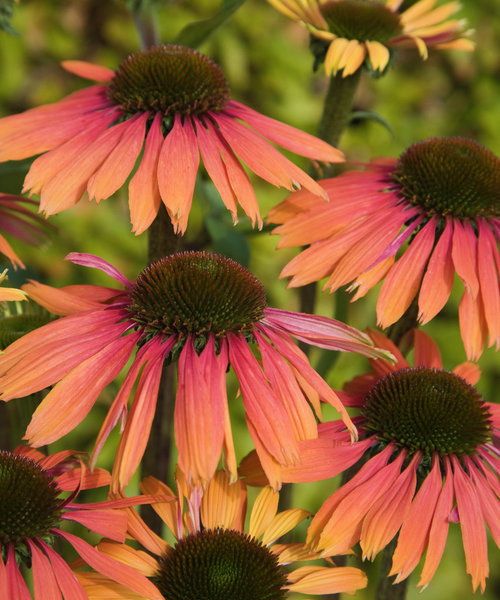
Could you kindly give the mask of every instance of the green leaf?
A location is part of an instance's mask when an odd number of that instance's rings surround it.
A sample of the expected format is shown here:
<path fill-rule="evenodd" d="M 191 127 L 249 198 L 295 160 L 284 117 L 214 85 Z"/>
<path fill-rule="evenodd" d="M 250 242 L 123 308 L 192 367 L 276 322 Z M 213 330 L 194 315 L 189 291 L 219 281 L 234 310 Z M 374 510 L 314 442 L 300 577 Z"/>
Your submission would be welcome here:
<path fill-rule="evenodd" d="M 207 215 L 205 218 L 205 225 L 212 241 L 213 247 L 215 252 L 233 259 L 244 266 L 248 266 L 250 258 L 250 249 L 247 240 L 240 230 L 236 228 L 231 224 L 214 215 Z"/>
<path fill-rule="evenodd" d="M 0 29 L 12 35 L 19 36 L 18 32 L 12 28 L 10 22 L 12 18 L 14 10 L 14 0 L 0 0 Z"/>
<path fill-rule="evenodd" d="M 390 125 L 383 117 L 376 113 L 371 111 L 353 111 L 350 115 L 349 119 L 349 123 L 359 120 L 369 120 L 374 121 L 378 123 L 384 127 L 389 133 L 394 138 L 394 133 Z"/>
<path fill-rule="evenodd" d="M 243 4 L 246 0 L 223 0 L 220 11 L 214 16 L 210 18 L 192 23 L 183 28 L 174 41 L 177 44 L 193 48 L 197 48 L 211 36 L 215 30 L 225 23 Z"/>

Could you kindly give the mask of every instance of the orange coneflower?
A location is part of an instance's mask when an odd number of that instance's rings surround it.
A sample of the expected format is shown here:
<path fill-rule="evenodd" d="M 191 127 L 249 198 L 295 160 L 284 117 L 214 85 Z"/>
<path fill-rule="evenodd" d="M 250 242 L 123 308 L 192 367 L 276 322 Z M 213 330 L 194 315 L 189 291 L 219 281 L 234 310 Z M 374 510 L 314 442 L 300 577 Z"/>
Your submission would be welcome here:
<path fill-rule="evenodd" d="M 74 74 L 103 83 L 72 94 L 58 103 L 32 109 L 0 120 L 0 160 L 16 160 L 43 153 L 33 164 L 25 180 L 25 190 L 40 194 L 40 209 L 48 215 L 58 213 L 79 201 L 85 191 L 98 202 L 116 192 L 134 170 L 143 149 L 142 157 L 129 186 L 129 202 L 133 230 L 138 234 L 147 229 L 155 217 L 163 200 L 176 231 L 183 233 L 186 229 L 200 156 L 224 203 L 236 220 L 238 202 L 254 224 L 262 224 L 256 196 L 240 160 L 266 181 L 291 190 L 303 186 L 323 196 L 323 191 L 316 182 L 277 151 L 267 140 L 314 160 L 336 162 L 344 160 L 342 153 L 319 139 L 263 115 L 230 98 L 228 85 L 220 67 L 194 49 L 174 45 L 162 45 L 133 54 L 124 60 L 115 72 L 103 67 L 78 61 L 67 61 L 62 65 Z"/>
<path fill-rule="evenodd" d="M 90 504 L 82 504 L 73 502 L 79 490 L 99 487 L 109 483 L 109 474 L 98 469 L 91 473 L 75 467 L 75 451 L 64 451 L 47 456 L 32 448 L 20 446 L 13 452 L 0 449 L 0 599 L 5 600 L 30 600 L 31 596 L 19 565 L 32 571 L 35 600 L 44 600 L 48 598 L 71 600 L 87 600 L 88 596 L 66 562 L 53 547 L 56 540 L 67 540 L 85 562 L 101 574 L 125 584 L 143 597 L 153 600 L 161 600 L 161 595 L 152 583 L 129 567 L 101 553 L 75 534 L 64 531 L 60 526 L 66 521 L 74 521 L 100 534 L 120 542 L 124 542 L 127 529 L 127 516 L 124 511 L 113 509 L 126 507 L 133 503 L 141 503 L 139 499 L 121 499 Z M 61 495 L 64 491 L 72 492 L 68 498 Z"/>
<path fill-rule="evenodd" d="M 280 276 L 292 276 L 290 286 L 302 285 L 328 277 L 325 287 L 332 291 L 351 282 L 350 290 L 357 289 L 354 300 L 360 297 L 384 278 L 377 305 L 378 322 L 384 328 L 399 320 L 418 294 L 418 320 L 425 325 L 443 308 L 451 293 L 455 272 L 465 285 L 459 311 L 460 328 L 468 359 L 475 360 L 480 356 L 489 334 L 489 346 L 500 344 L 500 256 L 498 250 L 500 235 L 500 160 L 491 152 L 472 140 L 460 138 L 432 138 L 411 146 L 397 159 L 387 159 L 371 162 L 364 172 L 352 171 L 321 182 L 331 199 L 330 203 L 318 203 L 307 191 L 289 198 L 269 213 L 270 222 L 283 224 L 274 231 L 283 235 L 279 247 L 311 245 L 286 266 Z"/>
<path fill-rule="evenodd" d="M 275 8 L 290 18 L 305 25 L 313 38 L 323 44 L 323 48 L 313 46 L 317 59 L 324 60 L 326 73 L 331 76 L 341 71 L 344 78 L 366 65 L 374 72 L 383 72 L 389 63 L 392 47 L 416 45 L 422 58 L 427 59 L 428 47 L 473 50 L 474 44 L 465 37 L 471 33 L 464 31 L 464 20 L 449 19 L 460 7 L 459 2 L 453 1 L 436 7 L 437 0 L 420 0 L 408 3 L 403 0 L 268 0 Z"/>
<path fill-rule="evenodd" d="M 127 484 L 144 452 L 155 411 L 156 401 L 163 363 L 178 360 L 178 384 L 174 420 L 180 467 L 195 480 L 209 480 L 216 469 L 223 447 L 229 471 L 235 474 L 236 468 L 226 393 L 226 371 L 231 365 L 239 382 L 249 430 L 264 463 L 268 455 L 280 463 L 297 459 L 297 440 L 317 436 L 316 421 L 310 402 L 319 415 L 319 399 L 330 403 L 340 411 L 355 436 L 355 429 L 338 398 L 311 366 L 291 337 L 327 349 L 353 351 L 369 356 L 382 356 L 366 334 L 332 319 L 267 307 L 263 286 L 249 271 L 231 259 L 203 252 L 185 252 L 168 256 L 147 267 L 133 283 L 129 281 L 111 265 L 92 255 L 73 254 L 68 257 L 76 263 L 101 269 L 124 285 L 125 289 L 80 286 L 59 290 L 34 283 L 25 286 L 31 297 L 53 313 L 68 315 L 32 332 L 10 345 L 0 357 L 0 390 L 3 401 L 24 396 L 57 383 L 35 411 L 26 433 L 31 445 L 40 446 L 60 438 L 78 425 L 87 414 L 103 389 L 124 367 L 137 347 L 137 355 L 99 433 L 96 449 L 100 448 L 115 425 L 126 417 L 128 400 L 137 378 L 138 383 L 130 415 L 127 419 L 114 468 L 114 483 Z M 251 350 L 252 345 L 260 355 L 260 363 Z M 273 472 L 269 471 L 270 479 L 277 485 Z"/>
<path fill-rule="evenodd" d="M 484 589 L 488 571 L 486 523 L 496 543 L 500 545 L 500 501 L 498 495 L 500 483 L 500 413 L 498 405 L 485 402 L 473 386 L 479 378 L 479 369 L 474 363 L 462 363 L 451 372 L 443 370 L 440 354 L 434 342 L 424 332 L 414 331 L 414 368 L 407 362 L 392 343 L 378 332 L 370 333 L 374 342 L 392 352 L 398 358 L 395 366 L 378 360 L 371 361 L 374 370 L 356 378 L 346 385 L 341 397 L 345 403 L 360 409 L 362 415 L 353 419 L 359 429 L 360 441 L 351 444 L 343 423 L 339 421 L 319 425 L 319 440 L 301 441 L 301 462 L 295 466 L 284 468 L 283 481 L 310 481 L 332 477 L 356 464 L 360 467 L 357 473 L 328 498 L 313 519 L 308 532 L 308 541 L 315 550 L 331 554 L 342 553 L 359 541 L 364 558 L 371 559 L 398 534 L 390 575 L 396 575 L 396 582 L 403 580 L 414 570 L 425 553 L 424 563 L 418 586 L 428 586 L 438 566 L 444 549 L 450 523 L 460 523 L 467 571 L 471 575 L 473 589 Z M 256 478 L 255 461 L 249 457 L 243 465 L 252 478 Z"/>
<path fill-rule="evenodd" d="M 218 470 L 203 494 L 197 489 L 191 489 L 183 482 L 177 483 L 181 490 L 178 497 L 166 486 L 152 477 L 145 479 L 141 486 L 144 492 L 168 497 L 171 502 L 152 505 L 177 540 L 172 545 L 155 536 L 136 515 L 130 534 L 152 553 L 159 555 L 157 561 L 144 552 L 135 550 L 123 544 L 103 543 L 99 546 L 101 551 L 136 568 L 142 573 L 152 578 L 165 599 L 172 600 L 253 600 L 265 598 L 284 600 L 293 592 L 311 595 L 346 592 L 351 594 L 367 585 L 366 575 L 357 568 L 316 565 L 284 570 L 283 566 L 321 558 L 318 554 L 307 549 L 303 543 L 278 544 L 274 543 L 311 514 L 303 509 L 291 509 L 278 513 L 279 494 L 266 486 L 256 498 L 249 519 L 249 526 L 245 527 L 246 505 L 246 486 L 240 481 L 231 484 L 227 474 Z M 91 600 L 97 600 L 104 596 L 127 600 L 132 597 L 125 587 L 93 574 L 76 573 Z"/>

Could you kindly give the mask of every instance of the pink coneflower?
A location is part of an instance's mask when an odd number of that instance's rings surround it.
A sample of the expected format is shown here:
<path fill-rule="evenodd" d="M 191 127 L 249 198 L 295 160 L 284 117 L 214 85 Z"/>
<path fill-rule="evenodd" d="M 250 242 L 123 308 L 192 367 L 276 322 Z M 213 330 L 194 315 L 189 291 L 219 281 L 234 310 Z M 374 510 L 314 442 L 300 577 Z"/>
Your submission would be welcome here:
<path fill-rule="evenodd" d="M 324 60 L 326 73 L 331 76 L 341 72 L 343 77 L 351 75 L 364 65 L 374 72 L 382 73 L 389 63 L 392 49 L 401 46 L 416 46 L 422 58 L 427 59 L 428 48 L 473 50 L 474 44 L 466 38 L 471 33 L 464 30 L 464 20 L 449 19 L 461 7 L 455 0 L 436 7 L 437 0 L 417 0 L 409 6 L 401 0 L 268 0 L 275 8 L 290 18 L 303 24 L 311 32 L 317 59 Z"/>
<path fill-rule="evenodd" d="M 57 290 L 35 283 L 25 286 L 32 298 L 52 312 L 69 315 L 26 335 L 9 346 L 0 357 L 0 388 L 3 401 L 24 396 L 57 383 L 36 410 L 25 434 L 32 445 L 39 446 L 60 438 L 78 425 L 87 414 L 101 392 L 122 370 L 137 347 L 137 353 L 99 434 L 96 446 L 97 453 L 118 420 L 126 421 L 114 469 L 114 482 L 124 486 L 133 474 L 144 452 L 155 411 L 158 388 L 164 363 L 178 360 L 178 383 L 175 410 L 175 434 L 180 466 L 194 481 L 210 479 L 218 464 L 223 448 L 228 469 L 234 476 L 236 467 L 226 394 L 226 372 L 230 364 L 238 379 L 251 435 L 264 463 L 268 455 L 279 463 L 294 462 L 297 458 L 297 440 L 317 436 L 316 419 L 309 401 L 319 415 L 319 400 L 327 401 L 339 410 L 354 436 L 355 431 L 341 403 L 325 382 L 312 368 L 291 337 L 327 349 L 351 351 L 374 357 L 387 356 L 374 348 L 368 336 L 339 322 L 324 318 L 267 307 L 263 287 L 248 270 L 230 259 L 203 252 L 185 252 L 166 257 L 149 266 L 132 283 L 104 260 L 91 255 L 73 254 L 68 257 L 76 263 L 101 269 L 122 283 L 124 290 L 89 286 Z M 128 398 L 138 380 L 130 415 L 126 418 Z M 253 354 L 251 346 L 258 351 L 260 363 Z M 277 485 L 273 472 L 269 471 L 270 480 Z"/>
<path fill-rule="evenodd" d="M 11 236 L 31 245 L 37 245 L 45 237 L 45 233 L 40 229 L 40 225 L 44 221 L 25 206 L 37 206 L 36 202 L 18 195 L 0 193 L 0 239 L 0 253 L 7 257 L 15 268 L 19 267 L 24 268 L 24 265 L 5 238 L 3 234 Z"/>
<path fill-rule="evenodd" d="M 296 567 L 299 561 L 319 561 L 320 555 L 306 548 L 304 543 L 275 543 L 284 535 L 288 533 L 311 514 L 306 510 L 294 509 L 278 512 L 279 493 L 266 486 L 254 501 L 246 526 L 247 500 L 246 487 L 240 480 L 231 484 L 227 473 L 217 471 L 204 493 L 182 484 L 178 497 L 164 484 L 151 476 L 143 481 L 141 487 L 145 492 L 167 497 L 171 501 L 152 505 L 175 537 L 175 543 L 170 544 L 154 535 L 137 516 L 130 535 L 159 558 L 123 544 L 104 542 L 99 546 L 102 551 L 151 577 L 166 600 L 285 600 L 293 594 L 319 595 L 345 592 L 351 594 L 367 585 L 366 575 L 357 568 L 318 564 Z M 95 574 L 76 573 L 91 600 L 99 600 L 104 597 L 128 600 L 132 597 L 126 588 Z"/>
<path fill-rule="evenodd" d="M 321 182 L 331 199 L 330 203 L 319 202 L 305 191 L 287 199 L 270 213 L 269 221 L 283 224 L 274 231 L 281 234 L 280 247 L 311 245 L 286 266 L 280 276 L 292 276 L 290 286 L 297 286 L 328 277 L 324 287 L 332 291 L 351 282 L 350 290 L 357 289 L 355 300 L 384 279 L 377 303 L 378 322 L 384 328 L 399 320 L 418 294 L 418 319 L 423 325 L 431 320 L 445 305 L 451 293 L 455 272 L 465 286 L 459 310 L 460 329 L 468 358 L 474 360 L 480 356 L 489 335 L 489 346 L 500 344 L 500 256 L 498 250 L 500 235 L 500 161 L 493 153 L 471 140 L 460 138 L 432 138 L 409 147 L 398 159 L 387 159 L 370 163 L 364 172 L 353 171 Z"/>
<path fill-rule="evenodd" d="M 254 223 L 262 224 L 256 196 L 240 160 L 251 170 L 270 183 L 292 190 L 302 186 L 322 196 L 324 192 L 316 182 L 278 152 L 267 140 L 314 160 L 336 162 L 344 160 L 342 153 L 317 138 L 260 114 L 230 98 L 228 85 L 220 67 L 196 50 L 176 45 L 163 45 L 132 54 L 124 60 L 115 72 L 104 67 L 77 61 L 67 61 L 62 65 L 74 74 L 103 83 L 72 94 L 58 103 L 40 107 L 0 120 L 0 160 L 16 160 L 43 153 L 33 164 L 25 180 L 25 189 L 40 195 L 40 209 L 50 216 L 76 204 L 85 192 L 98 202 L 116 192 L 135 169 L 129 185 L 129 202 L 133 230 L 138 234 L 149 228 L 163 200 L 177 232 L 184 232 L 187 225 L 200 156 L 225 205 L 237 220 L 237 202 Z"/>
<path fill-rule="evenodd" d="M 135 499 L 112 500 L 90 504 L 78 504 L 73 501 L 79 489 L 95 488 L 109 483 L 109 475 L 97 468 L 92 474 L 73 467 L 75 451 L 63 451 L 53 455 L 45 456 L 36 450 L 26 447 L 19 447 L 13 452 L 0 450 L 0 598 L 7 600 L 31 600 L 31 594 L 18 566 L 22 565 L 33 573 L 34 600 L 43 600 L 49 598 L 69 600 L 87 600 L 88 596 L 65 561 L 53 547 L 55 542 L 65 540 L 72 546 L 85 562 L 98 572 L 129 587 L 143 597 L 153 600 L 161 600 L 162 596 L 150 581 L 129 567 L 101 553 L 79 537 L 60 528 L 64 521 L 75 521 L 96 532 L 119 542 L 124 542 L 128 526 L 126 512 L 112 509 L 130 506 Z M 68 498 L 61 497 L 64 491 L 72 492 Z"/>
<path fill-rule="evenodd" d="M 431 581 L 443 553 L 450 523 L 460 523 L 467 571 L 471 576 L 474 591 L 479 586 L 484 591 L 488 570 L 486 523 L 496 543 L 500 545 L 500 501 L 498 495 L 500 483 L 500 413 L 498 405 L 487 403 L 473 386 L 479 378 L 479 370 L 474 363 L 465 363 L 450 371 L 443 370 L 440 354 L 434 342 L 422 332 L 414 331 L 414 368 L 407 362 L 392 343 L 375 331 L 370 335 L 376 344 L 389 350 L 398 358 L 395 365 L 372 360 L 373 371 L 348 383 L 341 397 L 345 403 L 360 409 L 362 415 L 353 419 L 359 429 L 359 441 L 352 445 L 343 422 L 336 421 L 319 425 L 319 439 L 301 442 L 301 462 L 294 466 L 284 468 L 283 481 L 310 481 L 332 477 L 358 463 L 359 471 L 327 499 L 312 521 L 308 533 L 308 542 L 317 550 L 331 554 L 342 553 L 359 541 L 364 558 L 371 559 L 398 534 L 390 575 L 396 575 L 396 582 L 403 580 L 414 570 L 425 553 L 424 563 L 418 586 L 426 586 Z M 254 461 L 248 459 L 250 476 L 255 477 Z"/>

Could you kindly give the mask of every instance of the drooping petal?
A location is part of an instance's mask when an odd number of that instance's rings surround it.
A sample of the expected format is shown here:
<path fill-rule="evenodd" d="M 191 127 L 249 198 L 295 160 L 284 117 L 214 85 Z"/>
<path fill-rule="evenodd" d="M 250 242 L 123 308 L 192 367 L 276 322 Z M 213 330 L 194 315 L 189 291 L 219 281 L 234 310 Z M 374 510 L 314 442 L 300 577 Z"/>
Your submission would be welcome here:
<path fill-rule="evenodd" d="M 104 387 L 110 383 L 124 367 L 139 337 L 137 333 L 123 337 L 109 344 L 99 352 L 84 361 L 76 367 L 55 386 L 36 409 L 26 431 L 26 439 L 30 439 L 30 444 L 36 447 L 46 444 L 58 439 L 70 431 L 82 421 L 91 409 Z"/>
<path fill-rule="evenodd" d="M 94 199 L 98 202 L 112 195 L 123 185 L 133 169 L 143 146 L 149 113 L 145 112 L 136 118 L 132 117 L 126 123 L 127 125 L 119 141 L 96 172 L 90 178 L 87 185 L 87 191 L 90 200 Z"/>
<path fill-rule="evenodd" d="M 225 377 L 227 366 L 227 350 L 223 350 L 220 355 L 216 357 L 214 336 L 210 336 L 205 347 L 199 356 L 195 350 L 192 338 L 188 337 L 179 358 L 177 391 L 174 415 L 175 437 L 179 455 L 179 465 L 190 481 L 196 484 L 209 481 L 214 474 L 220 459 L 224 436 L 224 407 L 227 403 Z"/>
<path fill-rule="evenodd" d="M 260 537 L 272 521 L 277 513 L 279 498 L 279 494 L 269 486 L 265 486 L 258 495 L 253 504 L 248 530 L 248 534 L 256 538 Z"/>
<path fill-rule="evenodd" d="M 115 560 L 100 552 L 76 536 L 58 529 L 55 532 L 69 542 L 83 559 L 93 568 L 97 571 L 126 586 L 138 593 L 143 595 L 150 600 L 163 600 L 163 597 L 152 583 L 142 575 L 135 570 Z"/>
<path fill-rule="evenodd" d="M 200 510 L 201 520 L 205 528 L 212 529 L 220 528 L 229 529 L 233 529 L 236 521 L 241 510 L 241 503 L 246 501 L 246 494 L 241 495 L 245 488 L 240 480 L 231 483 L 226 473 L 222 471 L 217 471 L 211 480 L 202 498 Z"/>
<path fill-rule="evenodd" d="M 181 117 L 178 113 L 175 117 L 173 127 L 165 138 L 159 155 L 158 168 L 158 183 L 161 197 L 169 213 L 176 232 L 184 233 L 187 226 L 187 221 L 191 205 L 199 162 L 199 153 L 196 138 L 191 119 L 186 118 L 183 124 Z"/>
<path fill-rule="evenodd" d="M 487 333 L 487 327 L 482 309 L 482 300 L 481 296 L 473 298 L 466 288 L 459 305 L 459 322 L 461 335 L 468 360 L 477 361 L 481 355 L 486 343 Z"/>
<path fill-rule="evenodd" d="M 58 584 L 49 560 L 45 555 L 38 547 L 34 541 L 28 538 L 26 542 L 30 549 L 32 560 L 32 567 L 34 591 L 35 600 L 61 600 L 61 595 Z"/>
<path fill-rule="evenodd" d="M 65 600 L 88 600 L 85 592 L 66 562 L 47 544 L 40 539 L 39 538 L 38 543 L 49 559 L 51 564 L 60 589 Z"/>
<path fill-rule="evenodd" d="M 455 269 L 457 273 L 463 281 L 467 291 L 472 297 L 475 300 L 479 291 L 479 282 L 477 276 L 477 239 L 471 225 L 468 221 L 463 223 L 459 220 L 455 218 L 452 243 L 452 256 Z"/>
<path fill-rule="evenodd" d="M 127 288 L 131 288 L 132 284 L 118 269 L 105 260 L 95 255 L 84 253 L 71 252 L 65 258 L 65 259 L 82 266 L 99 269 L 122 284 Z"/>
<path fill-rule="evenodd" d="M 419 321 L 424 324 L 430 321 L 443 307 L 449 298 L 453 286 L 454 272 L 453 262 L 451 258 L 453 227 L 451 220 L 448 218 L 444 229 L 432 253 L 421 285 L 418 302 L 419 308 Z"/>
<path fill-rule="evenodd" d="M 164 139 L 161 127 L 161 113 L 156 113 L 146 138 L 143 156 L 135 174 L 132 178 L 129 185 L 129 205 L 131 222 L 136 235 L 143 233 L 152 223 L 158 212 L 161 202 L 161 198 L 157 175 L 159 155 Z"/>
<path fill-rule="evenodd" d="M 32 600 L 27 586 L 17 565 L 15 555 L 13 543 L 9 543 L 8 546 L 6 568 L 8 596 L 9 600 Z"/>
<path fill-rule="evenodd" d="M 432 218 L 417 234 L 402 257 L 397 261 L 386 277 L 381 289 L 377 303 L 377 319 L 383 328 L 387 327 L 399 319 L 407 309 L 418 292 L 424 270 L 433 247 L 436 223 L 436 219 Z"/>
<path fill-rule="evenodd" d="M 489 346 L 496 344 L 497 351 L 500 345 L 500 284 L 497 266 L 500 261 L 498 255 L 497 241 L 490 228 L 484 219 L 477 219 L 476 223 L 479 231 L 477 261 L 478 273 L 481 290 L 481 298 L 483 302 L 484 314 L 489 336 Z M 497 260 L 492 260 L 493 256 Z"/>

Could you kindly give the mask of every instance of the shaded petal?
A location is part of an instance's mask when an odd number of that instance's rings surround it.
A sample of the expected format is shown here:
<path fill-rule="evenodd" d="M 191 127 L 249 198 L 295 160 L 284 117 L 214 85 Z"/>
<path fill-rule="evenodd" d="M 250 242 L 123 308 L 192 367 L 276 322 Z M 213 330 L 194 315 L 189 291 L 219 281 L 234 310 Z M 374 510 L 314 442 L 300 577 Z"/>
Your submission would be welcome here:
<path fill-rule="evenodd" d="M 87 186 L 88 195 L 90 200 L 94 199 L 98 202 L 112 195 L 123 185 L 133 169 L 143 146 L 149 112 L 144 112 L 138 118 L 133 117 L 125 122 L 127 126 L 124 130 L 119 141 L 98 169 L 89 180 Z"/>
<path fill-rule="evenodd" d="M 486 343 L 487 333 L 487 327 L 481 305 L 482 300 L 481 296 L 473 298 L 466 288 L 459 305 L 459 320 L 460 330 L 466 353 L 468 359 L 474 361 L 478 360 L 481 355 Z"/>
<path fill-rule="evenodd" d="M 118 374 L 126 364 L 135 345 L 141 334 L 130 334 L 109 344 L 97 353 L 84 361 L 63 378 L 44 399 L 36 409 L 26 431 L 25 437 L 30 440 L 30 444 L 36 447 L 50 443 L 66 434 L 79 424 L 86 416 L 102 391 Z"/>
<path fill-rule="evenodd" d="M 58 584 L 51 565 L 49 561 L 45 555 L 32 540 L 28 538 L 26 542 L 30 549 L 32 560 L 32 566 L 34 593 L 35 600 L 61 600 L 61 595 Z"/>
<path fill-rule="evenodd" d="M 432 218 L 417 234 L 402 257 L 397 261 L 386 277 L 381 289 L 377 303 L 377 316 L 379 324 L 384 328 L 389 326 L 400 318 L 410 305 L 417 293 L 420 285 L 424 269 L 433 247 L 435 234 L 436 218 Z"/>
<path fill-rule="evenodd" d="M 473 592 L 480 586 L 483 593 L 489 572 L 486 531 L 481 508 L 481 502 L 476 489 L 471 479 L 463 470 L 458 459 L 453 456 L 451 458 L 454 470 L 453 480 L 458 511 L 460 520 L 467 571 L 472 577 Z"/>
<path fill-rule="evenodd" d="M 88 600 L 87 596 L 81 585 L 77 580 L 75 575 L 64 560 L 46 543 L 39 539 L 38 543 L 48 557 L 51 564 L 60 589 L 65 600 Z"/>
<path fill-rule="evenodd" d="M 158 212 L 161 202 L 161 198 L 157 176 L 159 155 L 164 139 L 161 127 L 162 113 L 156 113 L 146 138 L 143 155 L 136 172 L 129 183 L 129 209 L 133 230 L 137 236 L 145 231 L 152 223 Z"/>
<path fill-rule="evenodd" d="M 169 213 L 176 233 L 184 233 L 187 225 L 199 163 L 199 155 L 196 137 L 191 119 L 186 117 L 183 125 L 181 115 L 176 114 L 172 128 L 165 138 L 159 155 L 158 168 L 158 183 L 161 197 Z"/>
<path fill-rule="evenodd" d="M 17 565 L 15 555 L 13 543 L 9 543 L 8 546 L 6 568 L 8 595 L 9 600 L 32 600 L 27 586 Z M 2 560 L 0 556 L 0 561 Z"/>
<path fill-rule="evenodd" d="M 490 228 L 484 219 L 479 219 L 476 221 L 479 231 L 477 260 L 478 262 L 478 272 L 484 311 L 484 315 L 489 336 L 489 346 L 495 344 L 498 351 L 500 344 L 500 287 L 499 276 L 496 265 L 500 262 L 498 254 L 497 242 Z"/>
<path fill-rule="evenodd" d="M 158 591 L 156 587 L 147 579 L 135 570 L 99 552 L 91 546 L 76 536 L 58 529 L 53 530 L 69 542 L 83 559 L 86 562 L 95 570 L 128 587 L 134 591 L 143 595 L 150 600 L 163 600 L 163 596 Z"/>
<path fill-rule="evenodd" d="M 387 65 L 389 61 L 390 55 L 388 48 L 381 43 L 376 41 L 369 41 L 365 41 L 365 46 L 368 52 L 370 62 L 374 71 L 383 71 Z"/>
<path fill-rule="evenodd" d="M 217 471 L 211 480 L 202 498 L 200 512 L 202 524 L 209 529 L 222 528 L 232 530 L 241 512 L 242 504 L 246 507 L 246 495 L 244 485 L 240 480 L 231 483 L 226 473 L 222 471 Z"/>
<path fill-rule="evenodd" d="M 352 567 L 334 567 L 309 566 L 296 569 L 287 575 L 287 580 L 292 583 L 287 584 L 287 588 L 293 592 L 318 595 L 325 594 L 341 593 L 354 594 L 356 590 L 364 588 L 368 583 L 367 576 L 359 569 Z"/>
<path fill-rule="evenodd" d="M 454 267 L 452 259 L 452 244 L 453 226 L 450 218 L 447 216 L 446 225 L 432 253 L 421 285 L 418 302 L 419 310 L 418 316 L 420 323 L 424 324 L 430 321 L 443 307 L 449 298 L 453 286 L 454 274 Z"/>
<path fill-rule="evenodd" d="M 252 508 L 248 530 L 248 534 L 253 537 L 258 538 L 260 537 L 270 524 L 274 518 L 278 510 L 279 494 L 269 486 L 265 486 L 260 492 L 255 500 Z"/>
<path fill-rule="evenodd" d="M 300 155 L 313 159 L 328 162 L 344 162 L 344 157 L 343 153 L 324 141 L 316 137 L 274 119 L 268 117 L 234 100 L 230 100 L 225 107 L 224 112 L 229 115 L 240 119 L 248 124 L 259 133 L 271 141 Z"/>
<path fill-rule="evenodd" d="M 224 408 L 227 404 L 225 375 L 227 367 L 227 351 L 225 347 L 218 357 L 215 351 L 215 338 L 211 335 L 199 357 L 193 346 L 193 338 L 189 335 L 179 357 L 178 374 L 178 382 L 174 414 L 175 439 L 179 454 L 179 465 L 190 481 L 196 485 L 201 481 L 208 482 L 214 474 L 220 459 L 224 437 L 225 413 Z"/>
<path fill-rule="evenodd" d="M 80 77 L 90 79 L 95 81 L 104 82 L 110 81 L 115 75 L 114 71 L 103 66 L 79 60 L 64 60 L 61 64 L 65 70 L 74 74 Z"/>
<path fill-rule="evenodd" d="M 432 368 L 441 369 L 443 368 L 440 351 L 437 345 L 431 337 L 427 334 L 418 329 L 413 329 L 414 349 L 414 365 L 417 367 L 424 366 Z"/>
<path fill-rule="evenodd" d="M 479 291 L 479 282 L 477 276 L 477 239 L 471 225 L 468 221 L 462 223 L 459 219 L 455 219 L 452 243 L 452 256 L 456 271 L 464 283 L 466 289 L 475 301 Z"/>

